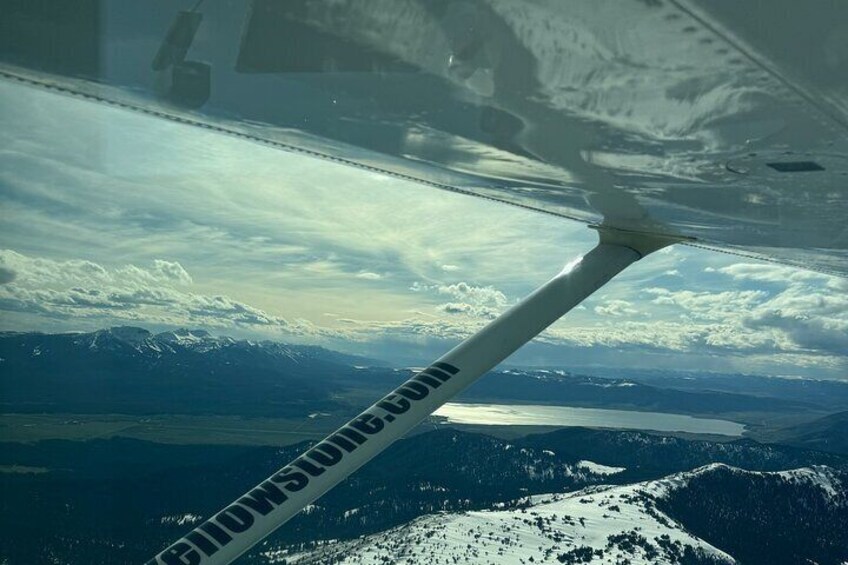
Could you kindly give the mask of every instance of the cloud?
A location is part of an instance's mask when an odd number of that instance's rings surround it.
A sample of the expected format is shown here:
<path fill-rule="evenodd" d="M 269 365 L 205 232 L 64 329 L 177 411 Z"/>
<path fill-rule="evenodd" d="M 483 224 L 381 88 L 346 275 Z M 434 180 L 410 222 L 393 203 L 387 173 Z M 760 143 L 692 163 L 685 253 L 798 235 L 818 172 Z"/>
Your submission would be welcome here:
<path fill-rule="evenodd" d="M 455 284 L 445 285 L 438 285 L 434 288 L 438 294 L 444 295 L 448 295 L 458 300 L 463 300 L 479 306 L 504 307 L 507 303 L 507 299 L 504 293 L 491 286 L 474 286 L 464 282 L 460 282 Z"/>
<path fill-rule="evenodd" d="M 594 307 L 594 312 L 603 316 L 626 316 L 636 314 L 640 312 L 634 308 L 632 303 L 627 300 L 608 300 L 605 304 Z"/>
<path fill-rule="evenodd" d="M 714 328 L 710 326 L 699 326 L 677 321 L 640 322 L 624 321 L 613 324 L 594 325 L 590 326 L 560 324 L 546 331 L 542 336 L 542 340 L 551 344 L 567 344 L 578 347 L 587 348 L 591 347 L 648 349 L 681 352 L 693 351 L 705 343 L 706 337 Z"/>
<path fill-rule="evenodd" d="M 455 342 L 469 337 L 485 325 L 486 321 L 473 316 L 433 316 L 416 313 L 416 315 L 397 320 L 387 321 L 342 319 L 346 326 L 344 339 L 351 341 L 372 342 L 383 340 L 391 340 L 397 342 L 405 342 L 418 343 L 421 338 L 426 338 L 441 342 Z M 442 305 L 438 309 L 446 314 L 447 305 Z M 460 304 L 454 304 L 458 310 L 462 310 L 466 307 Z"/>
<path fill-rule="evenodd" d="M 848 280 L 820 273 L 795 269 L 778 265 L 749 263 L 738 263 L 719 268 L 718 272 L 738 280 L 768 283 L 780 289 L 775 294 L 744 313 L 742 322 L 746 327 L 757 330 L 770 330 L 778 332 L 796 348 L 812 351 L 827 352 L 844 356 L 848 350 Z"/>
<path fill-rule="evenodd" d="M 465 303 L 447 303 L 439 306 L 438 309 L 440 311 L 449 314 L 475 314 L 475 307 L 469 304 Z"/>
<path fill-rule="evenodd" d="M 735 263 L 713 271 L 728 275 L 737 280 L 748 280 L 783 284 L 789 282 L 812 281 L 833 278 L 816 272 L 770 264 L 752 263 Z"/>
<path fill-rule="evenodd" d="M 414 292 L 426 292 L 440 296 L 449 296 L 452 300 L 437 306 L 436 311 L 444 314 L 468 316 L 487 320 L 495 318 L 498 314 L 504 310 L 508 303 L 506 295 L 501 291 L 491 286 L 477 286 L 464 282 L 449 284 L 442 284 L 426 285 L 416 282 L 409 288 Z"/>
<path fill-rule="evenodd" d="M 738 317 L 743 312 L 751 308 L 762 301 L 769 294 L 764 291 L 723 291 L 719 292 L 680 290 L 675 291 L 665 288 L 652 287 L 644 290 L 646 294 L 654 296 L 651 302 L 657 305 L 676 306 L 691 316 L 698 319 L 724 321 Z"/>
<path fill-rule="evenodd" d="M 354 275 L 358 278 L 366 280 L 379 280 L 383 278 L 383 276 L 377 273 L 364 271 Z"/>
<path fill-rule="evenodd" d="M 158 280 L 168 280 L 185 285 L 189 285 L 193 282 L 191 277 L 178 262 L 172 262 L 158 259 L 154 259 L 152 271 Z"/>
<path fill-rule="evenodd" d="M 460 267 L 456 265 L 450 264 L 445 264 L 441 266 L 442 271 L 449 272 L 455 272 L 460 270 Z"/>
<path fill-rule="evenodd" d="M 1 250 L 0 255 L 0 268 L 18 274 L 16 278 L 0 288 L 0 309 L 10 312 L 34 314 L 61 319 L 85 319 L 102 320 L 107 323 L 123 320 L 181 326 L 185 325 L 230 328 L 242 326 L 271 328 L 295 334 L 320 332 L 310 324 L 299 321 L 295 323 L 224 295 L 208 295 L 189 291 L 194 280 L 179 262 L 156 259 L 148 266 L 127 265 L 110 268 L 85 260 L 56 261 L 51 259 L 30 257 L 10 250 Z"/>
<path fill-rule="evenodd" d="M 770 300 L 764 302 L 746 314 L 742 321 L 745 326 L 754 329 L 772 329 L 780 332 L 799 348 L 814 351 L 830 352 L 839 355 L 845 355 L 848 350 L 848 296 L 844 294 L 818 292 L 803 284 L 793 283 L 785 290 Z"/>
<path fill-rule="evenodd" d="M 795 371 L 840 371 L 845 367 L 843 326 L 829 320 L 828 308 L 834 316 L 842 316 L 845 311 L 838 294 L 822 290 L 827 282 L 817 275 L 799 277 L 810 282 L 802 295 L 794 294 L 800 287 L 790 284 L 750 290 L 731 282 L 718 289 L 685 290 L 666 287 L 612 284 L 596 305 L 577 310 L 541 334 L 529 348 L 535 352 L 544 346 L 544 358 L 568 361 L 569 355 L 581 357 L 583 350 L 611 364 L 610 352 L 615 351 L 615 358 L 644 354 L 662 362 L 664 367 L 690 367 L 694 363 L 716 369 L 773 371 L 780 366 L 788 373 Z M 408 289 L 425 300 L 450 298 L 436 304 L 430 312 L 392 321 L 346 319 L 345 336 L 350 341 L 372 344 L 385 343 L 393 351 L 419 347 L 432 347 L 435 356 L 452 343 L 470 336 L 511 303 L 507 293 L 493 286 L 460 282 L 451 284 L 414 282 Z M 788 312 L 815 308 L 816 316 L 809 319 L 791 317 Z M 664 268 L 653 266 L 651 278 L 668 281 Z M 646 314 L 638 305 L 648 302 L 651 321 L 627 318 Z M 773 312 L 777 306 L 783 314 L 779 317 L 765 315 L 769 308 Z M 681 271 L 680 278 L 687 284 L 688 272 Z M 690 267 L 697 273 L 703 270 L 702 264 Z M 796 304 L 803 295 L 810 304 Z"/>
<path fill-rule="evenodd" d="M 736 263 L 715 269 L 707 267 L 706 271 L 723 275 L 735 281 L 765 284 L 767 290 L 696 291 L 647 288 L 644 292 L 654 297 L 652 303 L 676 308 L 690 324 L 709 323 L 710 331 L 703 339 L 703 345 L 724 348 L 733 348 L 742 351 L 754 348 L 764 351 L 781 352 L 805 352 L 827 355 L 844 356 L 848 348 L 848 298 L 846 280 L 819 273 L 771 264 L 747 263 Z"/>

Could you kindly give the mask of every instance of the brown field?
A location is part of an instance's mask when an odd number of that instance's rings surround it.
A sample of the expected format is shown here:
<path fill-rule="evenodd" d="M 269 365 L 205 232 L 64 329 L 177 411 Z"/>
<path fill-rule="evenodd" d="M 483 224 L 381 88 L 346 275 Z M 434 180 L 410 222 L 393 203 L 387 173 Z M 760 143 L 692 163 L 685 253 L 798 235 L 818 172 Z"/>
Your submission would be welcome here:
<path fill-rule="evenodd" d="M 343 416 L 322 414 L 303 419 L 246 418 L 231 416 L 207 416 L 161 415 L 143 417 L 117 414 L 97 415 L 83 414 L 1 414 L 0 419 L 0 442 L 32 442 L 49 439 L 88 440 L 99 438 L 124 437 L 161 443 L 187 444 L 286 445 L 310 439 L 320 439 L 346 421 Z"/>

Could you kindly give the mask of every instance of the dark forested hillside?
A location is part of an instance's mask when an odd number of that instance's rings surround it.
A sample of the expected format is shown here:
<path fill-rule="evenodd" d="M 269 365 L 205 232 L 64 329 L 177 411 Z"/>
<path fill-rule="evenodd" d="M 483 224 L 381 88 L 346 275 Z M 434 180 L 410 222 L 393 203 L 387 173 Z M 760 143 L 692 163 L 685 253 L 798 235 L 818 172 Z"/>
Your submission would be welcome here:
<path fill-rule="evenodd" d="M 717 466 L 706 472 L 696 474 L 688 480 L 685 488 L 672 490 L 666 498 L 658 502 L 658 507 L 687 528 L 690 532 L 736 557 L 742 563 L 785 564 L 816 563 L 823 565 L 839 565 L 848 560 L 848 473 L 835 471 L 826 468 L 804 469 L 776 474 L 751 473 L 723 466 Z"/>
<path fill-rule="evenodd" d="M 848 411 L 843 411 L 800 425 L 787 429 L 779 430 L 771 435 L 769 439 L 786 444 L 805 448 L 844 454 L 848 454 Z"/>
<path fill-rule="evenodd" d="M 748 441 L 733 443 L 694 442 L 642 433 L 573 429 L 509 441 L 446 429 L 404 438 L 274 535 L 277 543 L 296 544 L 329 538 L 350 538 L 387 529 L 431 512 L 501 507 L 529 494 L 570 491 L 602 483 L 627 484 L 636 480 L 653 479 L 716 460 L 755 470 L 776 470 L 816 464 L 844 468 L 848 459 L 836 455 L 763 445 Z M 77 442 L 56 440 L 29 444 L 1 444 L 0 449 L 0 527 L 6 534 L 0 542 L 0 557 L 14 564 L 38 565 L 57 557 L 72 563 L 142 562 L 161 544 L 181 535 L 201 516 L 208 516 L 299 453 L 305 445 L 283 448 L 163 445 L 118 438 Z"/>

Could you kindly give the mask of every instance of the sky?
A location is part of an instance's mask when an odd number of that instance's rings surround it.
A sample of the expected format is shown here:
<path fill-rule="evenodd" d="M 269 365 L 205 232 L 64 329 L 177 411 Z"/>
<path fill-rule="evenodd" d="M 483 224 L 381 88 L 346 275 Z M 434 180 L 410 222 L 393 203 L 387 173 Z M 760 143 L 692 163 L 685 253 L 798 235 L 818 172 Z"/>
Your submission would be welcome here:
<path fill-rule="evenodd" d="M 17 84 L 0 81 L 0 331 L 86 331 L 117 325 L 136 325 L 155 331 L 187 327 L 235 337 L 315 344 L 398 363 L 425 365 L 525 296 L 595 244 L 597 235 L 583 224 L 393 178 Z M 511 364 L 585 368 L 691 370 L 848 379 L 848 280 L 686 246 L 673 246 L 640 260 L 510 359 Z"/>

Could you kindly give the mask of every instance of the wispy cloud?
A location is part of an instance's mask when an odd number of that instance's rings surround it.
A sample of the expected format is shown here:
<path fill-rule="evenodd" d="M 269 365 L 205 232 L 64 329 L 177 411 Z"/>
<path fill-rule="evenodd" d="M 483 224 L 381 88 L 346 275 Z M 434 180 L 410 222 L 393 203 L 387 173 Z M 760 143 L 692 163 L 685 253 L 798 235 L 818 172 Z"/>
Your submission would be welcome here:
<path fill-rule="evenodd" d="M 363 271 L 354 275 L 358 278 L 366 280 L 380 280 L 384 278 L 383 275 L 376 273 L 367 271 Z"/>

